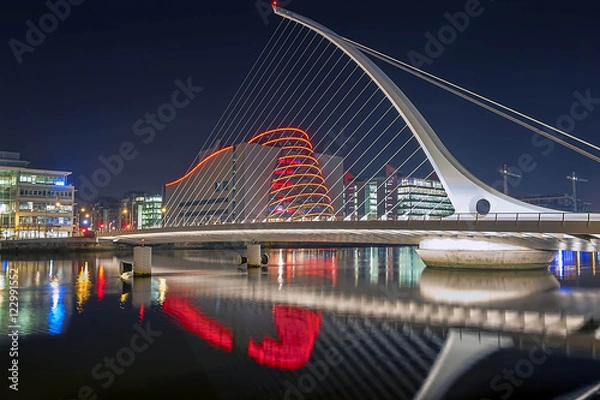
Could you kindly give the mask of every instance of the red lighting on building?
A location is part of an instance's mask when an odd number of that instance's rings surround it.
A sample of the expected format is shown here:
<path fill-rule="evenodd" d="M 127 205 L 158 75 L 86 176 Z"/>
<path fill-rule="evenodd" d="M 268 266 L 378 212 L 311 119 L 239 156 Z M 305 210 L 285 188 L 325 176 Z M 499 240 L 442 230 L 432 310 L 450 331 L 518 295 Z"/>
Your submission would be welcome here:
<path fill-rule="evenodd" d="M 269 202 L 269 218 L 274 219 L 282 218 L 296 220 L 308 217 L 329 217 L 333 215 L 334 209 L 331 203 L 331 198 L 327 195 L 328 191 L 318 160 L 314 156 L 313 145 L 308 134 L 301 129 L 290 127 L 282 127 L 257 134 L 248 143 L 256 143 L 265 146 L 275 146 L 281 149 L 271 183 L 271 190 Z"/>
<path fill-rule="evenodd" d="M 234 146 L 228 146 L 209 155 L 202 160 L 192 169 L 182 177 L 165 185 L 167 187 L 171 186 L 176 185 L 187 179 L 195 173 L 196 171 L 210 160 L 227 151 L 233 150 Z"/>

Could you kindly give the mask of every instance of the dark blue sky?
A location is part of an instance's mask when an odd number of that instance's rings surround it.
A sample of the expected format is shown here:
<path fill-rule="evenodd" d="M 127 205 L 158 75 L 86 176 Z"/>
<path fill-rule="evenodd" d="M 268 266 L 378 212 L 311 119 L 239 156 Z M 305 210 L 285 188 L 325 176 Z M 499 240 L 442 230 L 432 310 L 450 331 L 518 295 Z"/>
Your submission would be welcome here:
<path fill-rule="evenodd" d="M 0 33 L 3 43 L 0 53 L 0 149 L 19 152 L 36 167 L 73 170 L 76 185 L 81 175 L 89 176 L 101 166 L 98 157 L 117 153 L 122 142 L 134 142 L 138 154 L 103 191 L 104 195 L 119 195 L 128 190 L 160 192 L 162 184 L 183 174 L 231 99 L 278 23 L 278 16 L 269 16 L 267 26 L 253 0 L 219 2 L 150 0 L 140 3 L 87 0 L 71 8 L 71 14 L 31 52 L 24 53 L 19 65 L 8 42 L 13 38 L 25 42 L 26 20 L 38 21 L 48 10 L 43 1 L 22 0 L 0 3 Z M 483 14 L 471 19 L 470 26 L 425 69 L 554 125 L 560 116 L 569 114 L 576 90 L 600 98 L 599 27 L 595 2 L 482 0 Z M 514 189 L 515 194 L 570 193 L 570 184 L 565 178 L 573 169 L 591 181 L 579 186 L 581 197 L 600 208 L 600 170 L 598 164 L 557 146 L 548 156 L 530 142 L 533 134 L 403 73 L 385 68 L 430 122 L 445 144 L 465 166 L 490 185 L 501 177 L 496 171 L 504 162 L 516 167 L 521 154 L 530 154 L 537 165 L 533 171 L 525 173 L 523 182 Z M 390 0 L 372 2 L 343 0 L 320 1 L 286 0 L 286 8 L 316 20 L 339 33 L 406 61 L 411 50 L 424 53 L 426 31 L 435 34 L 447 23 L 443 13 L 463 11 L 468 1 Z M 178 116 L 147 145 L 133 133 L 133 123 L 169 100 L 176 78 L 185 81 L 188 77 L 203 90 L 190 105 L 178 111 Z M 574 134 L 599 144 L 600 103 L 575 125 Z"/>

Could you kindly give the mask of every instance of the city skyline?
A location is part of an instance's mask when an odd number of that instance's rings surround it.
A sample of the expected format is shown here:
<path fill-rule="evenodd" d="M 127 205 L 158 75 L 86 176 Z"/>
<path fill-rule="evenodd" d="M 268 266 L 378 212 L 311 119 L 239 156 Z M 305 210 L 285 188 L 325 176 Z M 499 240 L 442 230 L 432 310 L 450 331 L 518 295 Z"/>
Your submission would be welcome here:
<path fill-rule="evenodd" d="M 180 9 L 151 1 L 146 9 L 122 9 L 109 2 L 102 11 L 90 2 L 72 6 L 70 15 L 32 52 L 23 53 L 20 65 L 9 45 L 4 49 L 5 91 L 11 100 L 3 117 L 3 150 L 20 152 L 37 167 L 74 170 L 73 184 L 81 186 L 81 176 L 88 177 L 114 154 L 121 153 L 129 157 L 111 178 L 111 182 L 98 195 L 115 196 L 134 188 L 154 192 L 186 170 L 204 141 L 279 21 L 253 2 L 233 2 L 228 5 L 180 3 Z M 586 118 L 578 118 L 573 134 L 594 141 L 592 133 L 600 123 L 600 113 L 594 110 L 600 90 L 593 86 L 597 73 L 594 64 L 595 42 L 576 39 L 598 32 L 585 8 L 566 11 L 556 5 L 527 3 L 509 4 L 482 2 L 466 28 L 435 57 L 427 46 L 427 32 L 434 34 L 452 22 L 450 16 L 474 6 L 475 2 L 429 2 L 426 7 L 415 2 L 404 4 L 404 10 L 390 1 L 387 7 L 370 7 L 354 2 L 331 2 L 317 5 L 299 1 L 281 5 L 322 22 L 342 34 L 405 61 L 426 60 L 421 67 L 523 111 L 553 125 L 560 117 L 571 114 L 574 102 L 588 97 Z M 443 142 L 464 166 L 490 185 L 502 179 L 497 169 L 504 164 L 518 168 L 520 155 L 530 154 L 536 167 L 523 173 L 523 182 L 510 190 L 515 195 L 570 193 L 570 182 L 565 178 L 573 171 L 591 182 L 577 187 L 580 197 L 597 205 L 600 196 L 593 182 L 600 178 L 595 163 L 556 146 L 552 149 L 532 142 L 532 134 L 400 73 L 386 70 L 437 130 Z M 24 41 L 27 19 L 35 21 L 49 10 L 41 4 L 20 5 L 2 30 L 7 42 L 12 38 Z M 163 103 L 172 101 L 174 90 L 179 90 L 177 117 L 152 133 L 143 114 L 155 112 Z M 172 21 L 153 25 L 156 20 L 164 21 L 165 11 Z"/>

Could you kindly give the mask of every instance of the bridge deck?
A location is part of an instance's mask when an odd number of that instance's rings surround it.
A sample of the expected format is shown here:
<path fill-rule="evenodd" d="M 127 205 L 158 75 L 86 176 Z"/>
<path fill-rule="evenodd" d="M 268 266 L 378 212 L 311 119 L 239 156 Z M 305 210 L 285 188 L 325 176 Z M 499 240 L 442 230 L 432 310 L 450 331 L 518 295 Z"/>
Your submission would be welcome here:
<path fill-rule="evenodd" d="M 470 237 L 521 244 L 525 243 L 532 248 L 550 250 L 600 251 L 600 218 L 591 218 L 591 214 L 573 214 L 580 219 L 575 219 L 567 214 L 562 214 L 551 219 L 540 216 L 526 219 L 522 214 L 519 219 L 508 220 L 491 216 L 484 219 L 473 218 L 467 219 L 457 216 L 452 219 L 436 220 L 366 221 L 332 221 L 225 224 L 165 228 L 139 231 L 117 232 L 99 235 L 99 239 L 116 241 L 123 243 L 137 244 L 143 239 L 148 244 L 184 243 L 237 242 L 249 242 L 254 240 L 260 242 L 297 243 L 382 244 L 400 244 L 413 245 L 428 237 Z"/>

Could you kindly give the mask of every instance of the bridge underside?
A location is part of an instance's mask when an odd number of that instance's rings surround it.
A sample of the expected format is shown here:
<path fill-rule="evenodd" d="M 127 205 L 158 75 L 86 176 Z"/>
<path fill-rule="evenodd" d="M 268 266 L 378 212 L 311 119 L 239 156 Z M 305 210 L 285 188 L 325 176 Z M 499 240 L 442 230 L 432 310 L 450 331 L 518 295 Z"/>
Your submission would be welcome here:
<path fill-rule="evenodd" d="M 136 245 L 143 241 L 146 245 L 210 243 L 246 243 L 254 241 L 262 243 L 317 244 L 322 243 L 379 245 L 417 245 L 425 238 L 466 238 L 527 247 L 531 249 L 542 250 L 600 251 L 600 235 L 591 233 L 600 231 L 600 222 L 508 221 L 439 221 L 329 221 L 317 222 L 208 225 L 182 228 L 166 228 L 100 236 L 98 240 L 109 240 L 120 243 Z"/>

